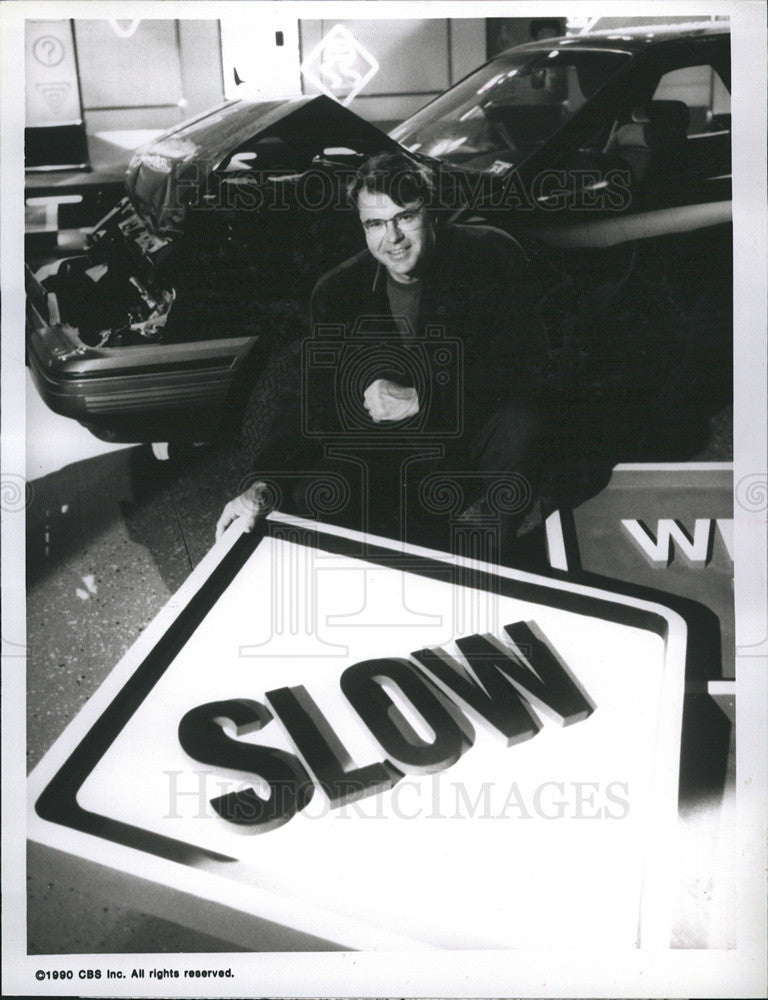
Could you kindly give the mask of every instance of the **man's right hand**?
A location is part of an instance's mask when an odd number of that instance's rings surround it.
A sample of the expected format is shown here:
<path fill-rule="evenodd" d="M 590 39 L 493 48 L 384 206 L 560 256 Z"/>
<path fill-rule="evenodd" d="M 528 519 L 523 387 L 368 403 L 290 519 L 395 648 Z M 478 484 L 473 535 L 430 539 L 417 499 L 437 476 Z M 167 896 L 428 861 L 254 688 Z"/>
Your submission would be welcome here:
<path fill-rule="evenodd" d="M 264 494 L 267 487 L 264 482 L 255 482 L 243 493 L 226 504 L 216 526 L 216 541 L 220 538 L 229 525 L 238 519 L 242 519 L 244 532 L 250 532 L 259 518 L 267 513 Z"/>
<path fill-rule="evenodd" d="M 419 412 L 419 403 L 417 391 L 414 387 L 406 387 L 385 379 L 377 379 L 364 391 L 364 407 L 373 421 L 377 423 L 385 421 L 398 421 L 403 420 Z"/>

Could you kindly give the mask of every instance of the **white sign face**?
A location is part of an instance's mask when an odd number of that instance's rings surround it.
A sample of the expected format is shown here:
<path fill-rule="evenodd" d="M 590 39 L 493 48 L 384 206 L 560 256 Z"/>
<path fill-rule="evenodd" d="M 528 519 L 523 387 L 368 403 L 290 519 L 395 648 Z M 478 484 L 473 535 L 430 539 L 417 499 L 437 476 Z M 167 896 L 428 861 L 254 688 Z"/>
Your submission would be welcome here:
<path fill-rule="evenodd" d="M 188 893 L 175 919 L 193 923 L 203 901 L 241 912 L 244 941 L 249 919 L 260 916 L 349 948 L 669 947 L 670 890 L 686 636 L 682 619 L 654 604 L 470 561 L 456 565 L 448 555 L 365 538 L 356 533 L 273 514 L 265 538 L 228 536 L 206 558 L 32 775 L 31 839 Z"/>
<path fill-rule="evenodd" d="M 306 58 L 301 65 L 301 73 L 308 82 L 346 106 L 357 96 L 376 74 L 380 68 L 377 60 L 359 41 L 345 25 L 336 24 Z"/>

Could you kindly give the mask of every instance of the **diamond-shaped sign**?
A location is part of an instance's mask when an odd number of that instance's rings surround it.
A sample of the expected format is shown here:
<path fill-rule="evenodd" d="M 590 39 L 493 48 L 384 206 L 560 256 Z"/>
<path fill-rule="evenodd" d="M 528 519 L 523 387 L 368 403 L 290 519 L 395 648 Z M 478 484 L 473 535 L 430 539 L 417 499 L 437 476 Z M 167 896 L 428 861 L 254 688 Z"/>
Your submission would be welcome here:
<path fill-rule="evenodd" d="M 117 884 L 148 908 L 251 949 L 266 920 L 324 950 L 562 948 L 667 949 L 672 931 L 680 742 L 687 639 L 684 619 L 658 603 L 274 513 L 250 533 L 224 535 L 30 776 L 29 835 L 48 870 L 60 878 L 63 851 L 76 884 L 113 895 Z"/>
<path fill-rule="evenodd" d="M 323 93 L 336 99 L 346 107 L 379 71 L 379 63 L 375 58 L 343 24 L 336 24 L 301 64 L 301 72 L 307 81 L 320 89 Z"/>

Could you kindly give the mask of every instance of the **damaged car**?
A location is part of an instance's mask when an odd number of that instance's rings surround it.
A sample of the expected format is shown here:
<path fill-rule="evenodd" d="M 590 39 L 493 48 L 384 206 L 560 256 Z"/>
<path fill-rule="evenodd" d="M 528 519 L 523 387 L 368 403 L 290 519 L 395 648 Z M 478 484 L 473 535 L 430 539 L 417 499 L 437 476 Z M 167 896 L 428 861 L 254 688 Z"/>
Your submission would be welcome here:
<path fill-rule="evenodd" d="M 454 220 L 498 225 L 518 240 L 530 258 L 537 302 L 549 334 L 553 367 L 591 404 L 635 392 L 639 410 L 654 404 L 659 424 L 688 410 L 696 423 L 729 402 L 731 353 L 731 260 L 730 47 L 727 26 L 717 24 L 592 33 L 538 42 L 506 51 L 475 71 L 386 135 L 327 96 L 279 102 L 230 101 L 170 130 L 133 156 L 126 175 L 126 197 L 92 230 L 84 252 L 27 275 L 27 357 L 37 388 L 49 408 L 79 421 L 104 440 L 127 442 L 213 441 L 239 429 L 255 389 L 278 350 L 308 334 L 306 315 L 311 289 L 323 273 L 364 247 L 363 236 L 344 193 L 349 176 L 366 157 L 382 151 L 405 151 L 435 168 L 438 184 L 436 213 Z"/>
<path fill-rule="evenodd" d="M 122 442 L 210 440 L 231 428 L 233 407 L 242 406 L 249 387 L 277 342 L 302 334 L 306 301 L 318 276 L 333 263 L 356 250 L 359 239 L 348 210 L 340 212 L 343 179 L 350 166 L 393 142 L 327 97 L 269 104 L 227 103 L 171 131 L 131 160 L 126 178 L 127 196 L 92 230 L 84 253 L 66 258 L 33 275 L 27 268 L 27 351 L 31 371 L 43 399 L 55 411 L 77 419 L 100 438 Z"/>

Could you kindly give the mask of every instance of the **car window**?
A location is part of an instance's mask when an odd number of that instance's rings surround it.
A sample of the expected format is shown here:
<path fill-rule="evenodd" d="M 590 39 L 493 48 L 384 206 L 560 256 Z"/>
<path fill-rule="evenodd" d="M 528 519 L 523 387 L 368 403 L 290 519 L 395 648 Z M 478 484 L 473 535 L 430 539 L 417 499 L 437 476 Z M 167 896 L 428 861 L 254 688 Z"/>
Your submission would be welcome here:
<path fill-rule="evenodd" d="M 495 59 L 409 119 L 390 134 L 409 151 L 495 173 L 518 164 L 534 151 L 568 120 L 617 73 L 630 57 L 627 53 L 591 50 L 551 50 L 510 54 Z"/>
<path fill-rule="evenodd" d="M 730 198 L 731 148 L 731 122 L 730 93 L 725 77 L 729 78 L 727 58 L 720 64 L 716 59 L 723 54 L 718 49 L 711 61 L 675 66 L 668 64 L 647 81 L 642 93 L 637 95 L 615 123 L 608 149 L 630 169 L 633 198 L 636 205 L 649 207 L 722 201 Z"/>
<path fill-rule="evenodd" d="M 729 91 L 714 67 L 705 64 L 676 69 L 664 74 L 659 81 L 652 99 L 656 101 L 679 101 L 687 106 L 689 114 L 689 121 L 686 132 L 688 136 L 717 131 L 726 123 L 730 127 L 731 104 Z"/>

